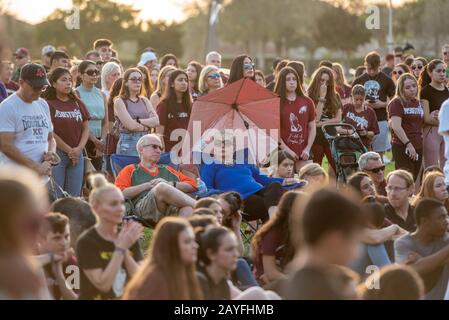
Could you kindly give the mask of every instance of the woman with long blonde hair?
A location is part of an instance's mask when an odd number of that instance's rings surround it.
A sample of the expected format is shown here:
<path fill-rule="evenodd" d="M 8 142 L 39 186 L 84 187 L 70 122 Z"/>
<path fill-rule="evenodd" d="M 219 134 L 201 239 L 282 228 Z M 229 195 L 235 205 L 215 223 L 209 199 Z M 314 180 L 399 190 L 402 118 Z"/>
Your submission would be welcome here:
<path fill-rule="evenodd" d="M 150 98 L 150 101 L 153 106 L 157 107 L 160 102 L 162 97 L 165 92 L 168 82 L 170 75 L 173 71 L 177 70 L 174 66 L 168 65 L 167 65 L 160 70 L 158 78 L 156 90 L 153 92 Z"/>

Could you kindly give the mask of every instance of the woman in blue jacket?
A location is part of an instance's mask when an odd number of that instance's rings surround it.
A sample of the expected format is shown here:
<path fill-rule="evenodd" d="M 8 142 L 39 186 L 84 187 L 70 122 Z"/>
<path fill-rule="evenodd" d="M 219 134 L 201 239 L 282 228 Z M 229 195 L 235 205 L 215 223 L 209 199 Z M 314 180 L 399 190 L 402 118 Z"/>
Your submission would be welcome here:
<path fill-rule="evenodd" d="M 304 183 L 299 183 L 299 179 L 289 178 L 285 179 L 281 178 L 272 178 L 260 173 L 259 168 L 248 161 L 247 149 L 235 153 L 235 137 L 227 134 L 221 139 L 215 139 L 215 146 L 222 149 L 222 154 L 214 157 L 213 163 L 209 164 L 202 164 L 200 172 L 201 178 L 205 183 L 209 190 L 213 189 L 222 192 L 234 191 L 240 193 L 244 200 L 244 208 L 245 212 L 249 217 L 249 221 L 260 219 L 266 221 L 273 213 L 283 193 L 283 186 L 298 184 L 297 187 L 301 187 Z"/>

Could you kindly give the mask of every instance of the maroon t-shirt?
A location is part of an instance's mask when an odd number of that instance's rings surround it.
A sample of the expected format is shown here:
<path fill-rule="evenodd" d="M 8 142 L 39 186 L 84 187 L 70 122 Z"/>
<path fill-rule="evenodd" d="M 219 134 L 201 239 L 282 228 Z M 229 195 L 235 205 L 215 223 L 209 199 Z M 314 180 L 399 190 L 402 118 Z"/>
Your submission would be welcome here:
<path fill-rule="evenodd" d="M 182 138 L 178 138 L 179 141 L 170 141 L 170 136 L 173 131 L 177 129 L 183 129 L 187 130 L 189 121 L 190 114 L 190 110 L 187 110 L 187 108 L 181 104 L 177 104 L 177 112 L 170 112 L 167 104 L 162 100 L 157 107 L 157 113 L 159 117 L 160 125 L 164 127 L 164 136 L 165 152 L 169 152 Z"/>
<path fill-rule="evenodd" d="M 283 231 L 278 228 L 269 231 L 264 235 L 259 244 L 256 250 L 254 257 L 254 274 L 257 280 L 264 274 L 263 261 L 263 256 L 274 256 L 276 260 L 276 263 L 280 268 L 283 251 L 281 250 L 283 245 L 286 243 L 282 243 Z"/>
<path fill-rule="evenodd" d="M 300 156 L 303 150 L 307 145 L 309 135 L 308 128 L 309 122 L 314 121 L 316 116 L 314 103 L 310 98 L 298 96 L 295 101 L 282 100 L 281 105 L 281 137 L 285 144 L 299 156 Z"/>
<path fill-rule="evenodd" d="M 422 130 L 424 122 L 424 112 L 419 100 L 415 99 L 411 101 L 403 102 L 399 98 L 395 98 L 389 103 L 388 108 L 388 116 L 390 120 L 392 116 L 397 116 L 402 118 L 402 127 L 405 133 L 412 144 L 416 150 L 421 150 L 423 143 Z M 397 136 L 393 130 L 392 135 L 392 143 L 396 144 L 403 145 L 403 144 Z"/>
<path fill-rule="evenodd" d="M 379 134 L 379 130 L 377 118 L 374 110 L 369 107 L 365 109 L 361 112 L 356 112 L 354 104 L 348 104 L 343 107 L 343 114 L 342 116 L 343 122 L 352 125 L 358 131 L 365 130 L 374 132 L 375 135 Z M 361 136 L 361 139 L 364 145 L 369 149 L 371 149 L 371 139 L 365 136 Z"/>
<path fill-rule="evenodd" d="M 90 115 L 85 105 L 82 101 L 76 101 L 71 99 L 65 102 L 58 99 L 48 100 L 49 108 L 55 134 L 59 136 L 66 144 L 73 148 L 77 147 L 80 141 L 82 134 L 82 124 L 90 119 Z"/>

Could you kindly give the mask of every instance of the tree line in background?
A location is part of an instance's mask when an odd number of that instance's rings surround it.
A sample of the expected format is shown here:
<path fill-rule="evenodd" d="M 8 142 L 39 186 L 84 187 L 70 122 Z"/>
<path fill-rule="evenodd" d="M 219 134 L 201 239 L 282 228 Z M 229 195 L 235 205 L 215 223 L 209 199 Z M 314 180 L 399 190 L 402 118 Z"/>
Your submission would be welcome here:
<path fill-rule="evenodd" d="M 220 43 L 226 57 L 226 45 L 240 52 L 249 52 L 259 60 L 265 60 L 268 46 L 274 47 L 274 55 L 287 56 L 290 49 L 302 47 L 307 54 L 303 59 L 312 59 L 318 49 L 323 47 L 348 59 L 355 53 L 358 47 L 376 40 L 381 51 L 386 45 L 388 7 L 380 6 L 380 29 L 369 30 L 365 27 L 366 5 L 363 0 L 335 0 L 331 1 L 309 0 L 224 0 L 218 27 Z M 43 22 L 33 27 L 4 14 L 0 26 L 7 29 L 0 42 L 8 43 L 10 47 L 26 46 L 36 52 L 45 44 L 64 45 L 71 54 L 79 57 L 92 48 L 93 41 L 98 38 L 111 38 L 116 44 L 134 42 L 136 52 L 131 53 L 136 59 L 139 52 L 149 46 L 156 48 L 159 54 L 170 52 L 184 58 L 184 62 L 195 57 L 199 59 L 204 56 L 207 32 L 209 0 L 195 0 L 184 8 L 188 17 L 183 23 L 173 23 L 141 21 L 138 17 L 139 12 L 131 6 L 110 1 L 73 0 L 74 5 L 80 8 L 80 30 L 68 30 L 65 26 L 66 11 L 56 10 Z M 418 52 L 432 52 L 436 55 L 449 30 L 449 0 L 416 0 L 395 9 L 394 29 L 396 43 L 401 44 L 408 40 L 414 44 Z"/>

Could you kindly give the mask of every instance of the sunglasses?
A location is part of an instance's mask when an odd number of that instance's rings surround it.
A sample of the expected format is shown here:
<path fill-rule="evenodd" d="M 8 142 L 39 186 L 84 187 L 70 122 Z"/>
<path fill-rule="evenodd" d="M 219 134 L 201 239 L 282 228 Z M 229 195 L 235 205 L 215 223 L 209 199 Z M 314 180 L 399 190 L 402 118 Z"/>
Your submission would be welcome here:
<path fill-rule="evenodd" d="M 243 63 L 243 68 L 248 70 L 249 69 L 254 69 L 255 65 L 254 63 L 245 63 L 244 65 Z"/>
<path fill-rule="evenodd" d="M 98 76 L 100 74 L 99 70 L 88 70 L 84 73 L 87 74 L 89 76 Z"/>
<path fill-rule="evenodd" d="M 414 70 L 419 69 L 420 70 L 424 67 L 421 65 L 414 65 L 416 66 L 412 66 L 411 69 Z"/>
<path fill-rule="evenodd" d="M 402 54 L 398 54 L 394 56 L 397 58 L 401 58 L 404 56 Z"/>
<path fill-rule="evenodd" d="M 440 73 L 444 73 L 447 71 L 444 69 L 436 69 L 435 72 Z"/>
<path fill-rule="evenodd" d="M 446 55 L 444 56 L 449 55 L 449 51 L 447 52 L 443 52 L 443 55 Z"/>
<path fill-rule="evenodd" d="M 17 61 L 18 60 L 25 58 L 25 56 L 17 56 L 15 57 Z"/>
<path fill-rule="evenodd" d="M 143 145 L 143 147 L 150 147 L 148 146 L 152 147 L 153 150 L 156 150 L 163 151 L 163 150 L 162 146 L 154 144 L 150 144 L 146 145 Z"/>
<path fill-rule="evenodd" d="M 402 71 L 393 71 L 393 74 L 396 75 L 401 75 L 405 73 Z"/>
<path fill-rule="evenodd" d="M 135 83 L 140 83 L 144 80 L 143 79 L 142 77 L 131 77 L 133 78 L 129 78 L 128 80 Z"/>
<path fill-rule="evenodd" d="M 365 169 L 365 171 L 368 171 L 374 173 L 379 173 L 380 171 L 384 171 L 385 169 L 385 165 L 382 166 L 377 168 L 369 169 Z"/>
<path fill-rule="evenodd" d="M 218 79 L 222 76 L 218 73 L 214 73 L 209 75 L 208 74 L 208 78 L 214 79 Z"/>

